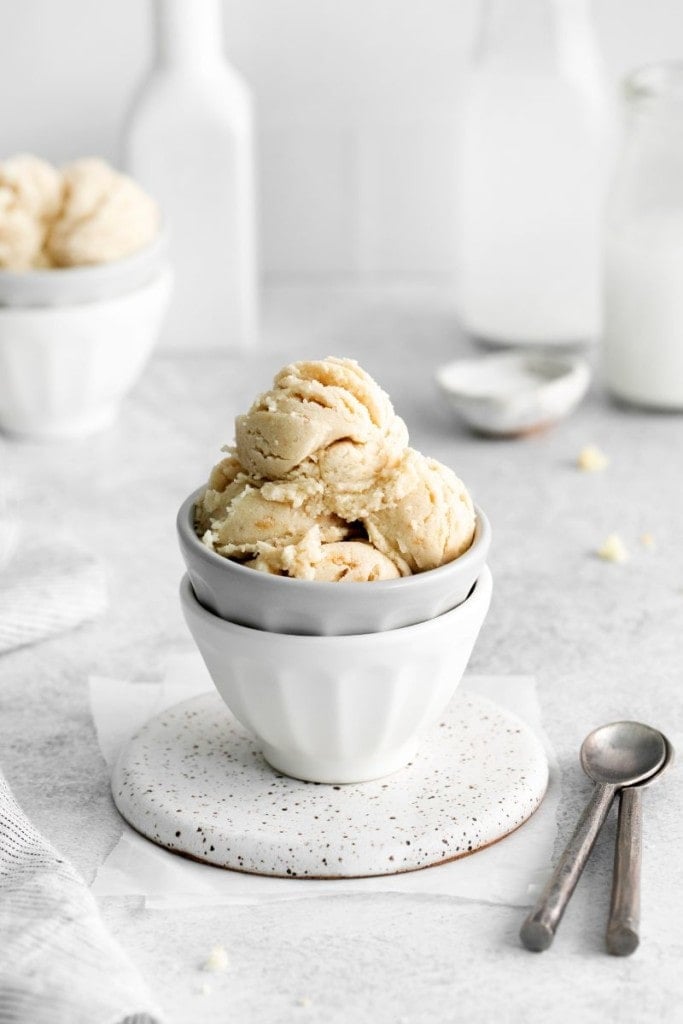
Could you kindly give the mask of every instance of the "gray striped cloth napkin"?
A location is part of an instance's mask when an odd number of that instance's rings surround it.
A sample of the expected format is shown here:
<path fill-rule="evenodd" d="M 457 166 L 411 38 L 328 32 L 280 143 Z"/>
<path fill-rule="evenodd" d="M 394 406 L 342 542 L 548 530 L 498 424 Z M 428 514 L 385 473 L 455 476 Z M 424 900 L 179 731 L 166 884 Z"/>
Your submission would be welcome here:
<path fill-rule="evenodd" d="M 15 801 L 5 780 L 0 774 L 0 1024 L 162 1024 L 163 1018 L 134 966 L 104 926 L 94 899 L 82 878 L 32 826 Z"/>
<path fill-rule="evenodd" d="M 9 487 L 4 481 L 0 486 L 0 653 L 56 635 L 100 615 L 106 607 L 106 588 L 103 567 L 93 556 L 66 541 L 55 539 L 48 545 L 44 539 L 22 534 L 16 516 Z"/>

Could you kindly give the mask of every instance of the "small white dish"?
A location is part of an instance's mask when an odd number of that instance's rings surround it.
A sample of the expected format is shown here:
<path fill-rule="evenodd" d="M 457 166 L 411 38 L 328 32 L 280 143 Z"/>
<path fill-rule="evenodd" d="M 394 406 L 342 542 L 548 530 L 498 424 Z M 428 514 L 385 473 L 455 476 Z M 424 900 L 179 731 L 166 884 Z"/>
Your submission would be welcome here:
<path fill-rule="evenodd" d="M 566 416 L 574 410 L 585 394 L 592 374 L 586 360 L 576 356 L 519 351 L 499 353 L 448 363 L 436 372 L 436 381 L 453 409 L 474 431 L 490 436 L 516 436 L 540 430 Z"/>

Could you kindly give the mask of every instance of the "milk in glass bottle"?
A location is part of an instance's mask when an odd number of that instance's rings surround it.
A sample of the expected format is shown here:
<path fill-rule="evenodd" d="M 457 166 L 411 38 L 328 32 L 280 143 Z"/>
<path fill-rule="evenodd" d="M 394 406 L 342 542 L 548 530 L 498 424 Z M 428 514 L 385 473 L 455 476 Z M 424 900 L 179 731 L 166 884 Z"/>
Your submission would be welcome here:
<path fill-rule="evenodd" d="M 607 208 L 604 297 L 604 370 L 608 388 L 621 400 L 653 408 L 683 410 L 683 61 L 646 67 L 628 77 L 623 90 L 626 112 L 624 137 Z"/>
<path fill-rule="evenodd" d="M 483 0 L 479 29 L 467 77 L 458 160 L 458 296 L 462 322 L 471 335 L 496 343 L 574 343 L 595 339 L 599 332 L 601 219 L 612 144 L 612 110 L 592 21 L 590 0 Z"/>

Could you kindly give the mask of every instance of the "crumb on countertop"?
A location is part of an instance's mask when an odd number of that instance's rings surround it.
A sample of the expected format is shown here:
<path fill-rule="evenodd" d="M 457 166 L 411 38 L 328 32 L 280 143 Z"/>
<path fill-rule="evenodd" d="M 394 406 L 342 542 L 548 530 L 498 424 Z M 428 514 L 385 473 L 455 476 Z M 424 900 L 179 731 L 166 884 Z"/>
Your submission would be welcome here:
<path fill-rule="evenodd" d="M 617 563 L 623 563 L 629 559 L 629 554 L 621 538 L 618 534 L 614 533 L 608 536 L 601 547 L 597 551 L 598 556 L 604 560 Z"/>
<path fill-rule="evenodd" d="M 210 952 L 206 960 L 203 964 L 201 969 L 208 972 L 215 973 L 223 973 L 229 968 L 229 961 L 227 953 L 224 947 L 220 946 L 215 946 Z"/>
<path fill-rule="evenodd" d="M 605 469 L 609 462 L 607 457 L 596 445 L 588 444 L 581 449 L 577 458 L 577 468 L 584 472 L 599 472 Z"/>
<path fill-rule="evenodd" d="M 640 537 L 640 541 L 643 546 L 649 549 L 654 549 L 656 546 L 655 537 L 650 533 L 645 531 Z"/>
<path fill-rule="evenodd" d="M 296 1000 L 296 1005 L 303 1008 L 310 1008 L 312 1005 L 312 999 L 307 996 L 303 996 Z"/>

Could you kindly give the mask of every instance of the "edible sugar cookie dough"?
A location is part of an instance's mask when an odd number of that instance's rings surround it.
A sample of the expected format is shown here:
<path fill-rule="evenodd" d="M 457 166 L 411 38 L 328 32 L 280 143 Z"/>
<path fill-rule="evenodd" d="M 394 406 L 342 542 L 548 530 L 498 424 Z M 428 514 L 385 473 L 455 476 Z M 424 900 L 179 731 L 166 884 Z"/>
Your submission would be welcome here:
<path fill-rule="evenodd" d="M 29 154 L 21 154 L 0 162 L 0 269 L 19 271 L 32 269 L 57 268 L 100 264 L 128 256 L 152 241 L 159 231 L 160 216 L 157 204 L 130 178 L 116 171 L 103 160 L 96 158 L 80 159 L 59 170 L 47 162 Z"/>
<path fill-rule="evenodd" d="M 219 554 L 260 571 L 311 580 L 336 581 L 368 581 L 392 579 L 435 568 L 458 557 L 472 545 L 476 516 L 468 490 L 449 468 L 408 446 L 408 429 L 394 411 L 389 397 L 354 360 L 332 357 L 287 365 L 275 377 L 272 388 L 257 398 L 247 413 L 236 418 L 234 447 L 225 447 L 226 457 L 215 466 L 195 508 L 195 529 L 205 545 Z"/>

